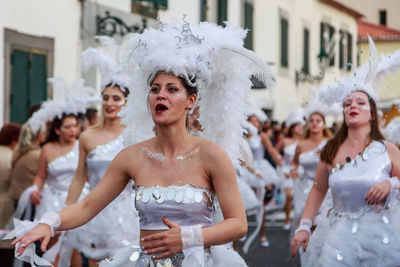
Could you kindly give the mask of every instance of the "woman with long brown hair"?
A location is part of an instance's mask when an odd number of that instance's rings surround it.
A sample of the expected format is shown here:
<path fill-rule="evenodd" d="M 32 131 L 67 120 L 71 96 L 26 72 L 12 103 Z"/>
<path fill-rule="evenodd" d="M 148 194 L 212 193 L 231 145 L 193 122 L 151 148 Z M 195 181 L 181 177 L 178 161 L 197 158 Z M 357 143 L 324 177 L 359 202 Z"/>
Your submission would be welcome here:
<path fill-rule="evenodd" d="M 398 213 L 398 208 L 395 204 L 395 199 L 390 197 L 390 193 L 397 194 L 399 189 L 400 163 L 400 152 L 394 144 L 386 141 L 379 129 L 375 102 L 366 91 L 357 90 L 350 93 L 344 102 L 344 123 L 334 138 L 329 141 L 321 153 L 321 159 L 315 177 L 315 181 L 308 197 L 302 220 L 292 243 L 292 252 L 294 256 L 302 244 L 304 252 L 310 243 L 309 264 L 313 266 L 361 266 L 398 266 L 398 252 L 400 248 L 400 242 L 393 215 Z M 330 216 L 330 228 L 322 247 L 315 247 L 313 240 L 322 234 L 317 227 L 310 240 L 309 226 L 330 187 L 334 206 Z"/>
<path fill-rule="evenodd" d="M 308 117 L 306 130 L 303 138 L 297 145 L 292 164 L 294 167 L 291 171 L 291 176 L 294 180 L 293 192 L 294 200 L 294 215 L 293 222 L 296 227 L 303 212 L 307 196 L 312 186 L 312 183 L 319 160 L 319 153 L 326 143 L 326 142 L 331 136 L 329 129 L 325 125 L 325 117 L 321 111 L 311 111 Z"/>

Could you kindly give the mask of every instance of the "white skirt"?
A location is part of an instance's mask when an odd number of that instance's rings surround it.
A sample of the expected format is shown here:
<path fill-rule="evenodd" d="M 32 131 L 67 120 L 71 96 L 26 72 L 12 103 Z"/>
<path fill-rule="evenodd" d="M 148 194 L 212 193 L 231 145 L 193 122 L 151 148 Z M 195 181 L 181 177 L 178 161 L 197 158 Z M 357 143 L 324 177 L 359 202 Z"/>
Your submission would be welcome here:
<path fill-rule="evenodd" d="M 82 253 L 89 258 L 94 259 L 103 259 L 112 255 L 117 250 L 124 247 L 139 244 L 140 229 L 139 228 L 139 221 L 136 209 L 134 203 L 135 198 L 134 191 L 127 187 L 124 191 L 105 208 L 89 222 L 79 228 L 68 231 L 67 236 L 68 244 Z"/>

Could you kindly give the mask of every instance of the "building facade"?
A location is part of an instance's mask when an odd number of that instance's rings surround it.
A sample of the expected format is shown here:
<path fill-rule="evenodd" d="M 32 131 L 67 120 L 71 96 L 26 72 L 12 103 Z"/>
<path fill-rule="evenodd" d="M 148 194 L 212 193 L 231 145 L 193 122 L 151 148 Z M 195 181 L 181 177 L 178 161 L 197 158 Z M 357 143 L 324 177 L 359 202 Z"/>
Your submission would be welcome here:
<path fill-rule="evenodd" d="M 172 17 L 179 19 L 186 13 L 186 20 L 193 23 L 204 21 L 214 22 L 222 25 L 225 20 L 236 26 L 249 29 L 245 43 L 246 47 L 253 50 L 270 65 L 277 77 L 277 86 L 272 90 L 263 88 L 261 83 L 253 91 L 255 103 L 275 119 L 283 120 L 293 106 L 304 106 L 310 99 L 312 88 L 318 88 L 322 83 L 330 82 L 348 72 L 357 59 L 357 20 L 361 14 L 333 0 L 139 0 L 35 0 L 5 0 L 0 3 L 0 48 L 4 56 L 0 63 L 0 104 L 0 125 L 9 121 L 24 122 L 27 117 L 27 111 L 31 105 L 40 103 L 47 98 L 56 98 L 61 96 L 46 84 L 46 77 L 57 76 L 64 77 L 70 83 L 83 75 L 89 85 L 99 88 L 100 78 L 96 70 L 82 75 L 80 64 L 80 52 L 90 46 L 95 46 L 94 36 L 98 34 L 108 34 L 120 39 L 129 29 L 139 32 L 148 27 L 158 27 L 157 16 L 162 21 L 168 23 Z"/>

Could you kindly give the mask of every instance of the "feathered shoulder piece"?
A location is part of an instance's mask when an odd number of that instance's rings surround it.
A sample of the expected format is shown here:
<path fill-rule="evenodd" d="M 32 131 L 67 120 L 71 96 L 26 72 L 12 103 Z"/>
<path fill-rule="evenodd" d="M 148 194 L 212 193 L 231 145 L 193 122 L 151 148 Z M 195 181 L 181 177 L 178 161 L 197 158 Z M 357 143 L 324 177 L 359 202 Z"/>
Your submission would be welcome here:
<path fill-rule="evenodd" d="M 115 85 L 119 85 L 123 91 L 125 88 L 129 88 L 129 77 L 127 76 L 125 66 L 121 63 L 122 51 L 125 43 L 118 44 L 113 38 L 106 36 L 98 36 L 95 38 L 99 41 L 100 45 L 99 47 L 95 48 L 90 47 L 81 53 L 81 58 L 83 71 L 87 72 L 90 68 L 94 67 L 98 68 L 101 74 L 102 80 L 101 87 L 103 91 L 108 84 Z M 123 39 L 126 40 L 127 38 Z"/>
<path fill-rule="evenodd" d="M 48 78 L 48 81 L 59 94 L 62 95 L 63 100 L 48 100 L 43 103 L 42 104 L 39 110 L 32 114 L 32 115 L 28 122 L 33 132 L 36 133 L 44 123 L 52 120 L 57 117 L 61 118 L 63 113 L 74 114 L 85 113 L 86 108 L 100 103 L 101 99 L 99 96 L 94 96 L 94 89 L 90 87 L 84 86 L 84 79 L 79 79 L 69 85 L 62 77 L 54 77 L 52 78 Z"/>
<path fill-rule="evenodd" d="M 340 81 L 331 85 L 327 85 L 320 88 L 320 99 L 328 105 L 339 102 L 342 103 L 349 94 L 357 90 L 361 90 L 367 92 L 377 103 L 379 100 L 378 90 L 375 88 L 377 81 L 378 81 L 387 74 L 396 70 L 400 67 L 400 50 L 397 50 L 395 53 L 387 55 L 382 55 L 380 63 L 378 60 L 377 50 L 372 39 L 368 35 L 370 50 L 369 60 L 354 71 L 351 75 L 347 75 Z"/>
<path fill-rule="evenodd" d="M 243 134 L 242 123 L 245 119 L 246 107 L 245 98 L 251 87 L 250 76 L 254 75 L 269 87 L 274 84 L 275 79 L 266 62 L 257 57 L 255 53 L 243 47 L 243 40 L 246 35 L 246 31 L 240 28 L 236 28 L 229 24 L 223 27 L 211 23 L 203 22 L 198 25 L 191 25 L 185 22 L 181 24 L 175 21 L 170 25 L 161 25 L 160 29 L 149 29 L 140 34 L 132 36 L 126 49 L 123 64 L 129 66 L 130 86 L 135 89 L 135 93 L 128 97 L 127 106 L 121 111 L 122 123 L 126 126 L 124 136 L 126 145 L 137 143 L 153 136 L 152 130 L 153 126 L 152 120 L 147 107 L 147 98 L 149 90 L 149 84 L 157 73 L 166 72 L 185 78 L 189 85 L 197 87 L 199 96 L 199 100 L 197 104 L 200 108 L 200 115 L 199 120 L 204 130 L 202 136 L 207 139 L 217 143 L 227 151 L 234 163 L 238 163 L 240 142 Z"/>

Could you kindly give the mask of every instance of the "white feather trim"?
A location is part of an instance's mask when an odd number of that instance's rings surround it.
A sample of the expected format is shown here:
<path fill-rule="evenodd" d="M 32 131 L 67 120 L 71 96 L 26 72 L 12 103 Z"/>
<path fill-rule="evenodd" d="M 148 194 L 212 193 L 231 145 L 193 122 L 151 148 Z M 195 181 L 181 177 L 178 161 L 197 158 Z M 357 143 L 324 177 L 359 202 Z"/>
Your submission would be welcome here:
<path fill-rule="evenodd" d="M 228 23 L 225 28 L 211 23 L 204 22 L 197 26 L 175 23 L 164 26 L 159 30 L 147 29 L 141 34 L 131 36 L 129 41 L 129 49 L 125 54 L 122 64 L 129 66 L 129 74 L 131 78 L 131 88 L 135 88 L 135 94 L 128 97 L 127 105 L 121 112 L 122 122 L 126 127 L 123 134 L 125 145 L 133 144 L 154 136 L 152 131 L 153 123 L 147 105 L 147 98 L 149 89 L 148 82 L 159 71 L 169 72 L 177 76 L 185 77 L 189 84 L 196 78 L 196 85 L 199 95 L 199 100 L 197 104 L 200 108 L 200 115 L 199 120 L 204 130 L 202 136 L 211 141 L 215 142 L 224 148 L 235 165 L 239 166 L 239 149 L 243 131 L 241 124 L 246 120 L 246 107 L 245 98 L 251 87 L 250 76 L 254 75 L 259 78 L 267 85 L 273 85 L 275 79 L 265 62 L 257 57 L 254 53 L 243 48 L 243 39 L 247 33 L 243 29 L 235 28 Z"/>
<path fill-rule="evenodd" d="M 60 100 L 48 100 L 43 103 L 42 104 L 39 110 L 32 114 L 31 118 L 27 121 L 34 133 L 37 133 L 41 126 L 48 121 L 50 121 L 57 117 L 61 118 L 62 114 L 65 113 L 78 115 L 80 113 L 85 113 L 87 108 L 91 106 L 96 105 L 101 102 L 101 98 L 98 96 L 93 96 L 94 90 L 93 88 L 85 86 L 83 78 L 75 81 L 70 85 L 61 77 L 48 78 L 48 82 L 52 84 L 54 90 L 58 90 L 62 92 L 62 96 L 66 99 Z"/>

